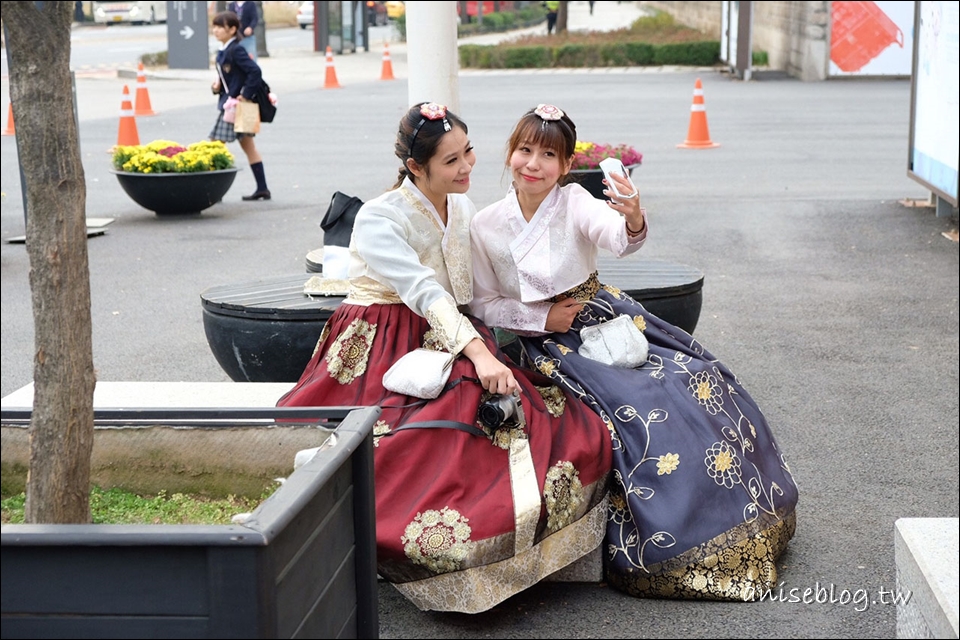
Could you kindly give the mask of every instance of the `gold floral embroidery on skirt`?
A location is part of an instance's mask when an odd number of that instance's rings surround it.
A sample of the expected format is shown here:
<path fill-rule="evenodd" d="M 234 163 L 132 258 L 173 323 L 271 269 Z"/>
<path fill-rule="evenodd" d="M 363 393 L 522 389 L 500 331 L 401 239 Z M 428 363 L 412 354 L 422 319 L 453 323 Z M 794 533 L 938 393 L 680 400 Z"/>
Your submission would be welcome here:
<path fill-rule="evenodd" d="M 510 450 L 512 441 L 519 439 L 526 439 L 526 434 L 521 426 L 517 425 L 505 426 L 496 429 L 492 429 L 481 423 L 477 420 L 477 426 L 483 430 L 490 439 L 492 444 L 497 447 L 506 451 Z"/>
<path fill-rule="evenodd" d="M 619 299 L 623 298 L 622 290 L 612 285 L 602 285 L 602 288 L 612 295 Z"/>
<path fill-rule="evenodd" d="M 679 459 L 679 454 L 671 453 L 667 453 L 658 457 L 657 468 L 657 475 L 669 475 L 678 468 L 680 460 Z"/>
<path fill-rule="evenodd" d="M 458 511 L 445 507 L 441 510 L 428 510 L 423 513 L 418 513 L 414 520 L 405 528 L 404 534 L 401 538 L 406 556 L 414 563 L 425 567 L 436 573 L 446 573 L 459 570 L 463 562 L 476 544 L 469 540 L 472 531 L 467 518 L 463 517 Z"/>
<path fill-rule="evenodd" d="M 330 333 L 330 327 L 329 323 L 325 323 L 318 340 L 310 357 L 315 356 L 321 345 L 326 339 Z"/>
<path fill-rule="evenodd" d="M 689 390 L 701 405 L 712 415 L 719 413 L 723 404 L 723 400 L 722 391 L 718 379 L 707 371 L 701 371 L 692 376 L 688 385 Z"/>
<path fill-rule="evenodd" d="M 585 501 L 585 493 L 577 471 L 572 462 L 568 461 L 558 461 L 546 474 L 544 489 L 544 496 L 548 515 L 547 530 L 551 533 L 558 531 L 576 520 L 579 512 L 580 506 Z"/>
<path fill-rule="evenodd" d="M 560 362 L 557 358 L 549 358 L 545 356 L 538 356 L 535 361 L 535 365 L 538 370 L 545 375 L 552 377 L 555 372 L 559 372 Z"/>
<path fill-rule="evenodd" d="M 371 346 L 376 333 L 377 325 L 368 323 L 360 319 L 354 319 L 344 332 L 335 339 L 325 358 L 328 366 L 329 375 L 341 384 L 349 384 L 366 371 Z"/>
<path fill-rule="evenodd" d="M 741 462 L 734 448 L 728 442 L 717 442 L 706 451 L 705 464 L 707 468 L 707 473 L 719 485 L 729 489 L 741 483 Z"/>
<path fill-rule="evenodd" d="M 383 420 L 377 420 L 373 427 L 373 434 L 374 436 L 373 441 L 374 447 L 378 447 L 380 439 L 383 437 L 390 434 L 392 430 L 389 424 Z"/>
<path fill-rule="evenodd" d="M 551 416 L 556 417 L 560 417 L 564 414 L 566 401 L 566 397 L 559 387 L 553 386 L 539 387 L 541 386 L 534 386 L 543 399 L 547 409 Z"/>

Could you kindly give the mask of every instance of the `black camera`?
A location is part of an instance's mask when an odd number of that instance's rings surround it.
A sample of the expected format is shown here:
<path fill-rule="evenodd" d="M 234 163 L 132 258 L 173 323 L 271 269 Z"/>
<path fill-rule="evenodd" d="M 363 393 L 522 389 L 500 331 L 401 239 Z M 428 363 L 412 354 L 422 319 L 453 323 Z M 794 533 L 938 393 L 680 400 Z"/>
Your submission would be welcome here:
<path fill-rule="evenodd" d="M 513 419 L 521 412 L 519 407 L 520 401 L 518 395 L 495 395 L 481 403 L 478 412 L 478 418 L 483 425 L 491 429 L 497 429 L 509 422 L 515 424 L 520 421 Z"/>

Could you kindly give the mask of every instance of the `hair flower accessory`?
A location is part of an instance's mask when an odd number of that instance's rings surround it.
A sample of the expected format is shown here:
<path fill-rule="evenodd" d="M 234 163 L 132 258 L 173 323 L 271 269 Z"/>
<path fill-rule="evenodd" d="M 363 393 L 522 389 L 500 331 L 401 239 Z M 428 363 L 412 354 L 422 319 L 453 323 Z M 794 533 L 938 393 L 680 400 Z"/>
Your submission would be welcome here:
<path fill-rule="evenodd" d="M 446 106 L 437 103 L 432 102 L 421 105 L 420 112 L 423 117 L 429 120 L 437 120 L 446 117 L 447 110 Z"/>
<path fill-rule="evenodd" d="M 421 119 L 414 129 L 409 147 L 409 155 L 412 159 L 414 146 L 418 134 L 423 125 L 428 121 L 442 120 L 444 132 L 451 131 L 452 127 L 446 116 L 447 112 L 447 106 L 432 102 L 422 104 L 420 108 Z"/>
<path fill-rule="evenodd" d="M 554 121 L 561 120 L 564 115 L 564 112 L 555 106 L 547 104 L 539 104 L 534 113 L 542 119 L 546 121 Z"/>

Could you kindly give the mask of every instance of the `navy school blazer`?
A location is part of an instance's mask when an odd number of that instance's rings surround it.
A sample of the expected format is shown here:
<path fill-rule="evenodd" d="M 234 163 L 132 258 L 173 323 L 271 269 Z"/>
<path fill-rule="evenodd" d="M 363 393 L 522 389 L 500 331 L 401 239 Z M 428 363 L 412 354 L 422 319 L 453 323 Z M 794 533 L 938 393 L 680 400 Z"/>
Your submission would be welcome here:
<path fill-rule="evenodd" d="M 239 41 L 235 38 L 222 50 L 217 52 L 216 63 L 222 77 L 221 82 L 222 86 L 218 102 L 218 107 L 221 111 L 228 97 L 238 98 L 241 94 L 248 100 L 252 100 L 262 81 L 262 73 L 260 67 L 249 55 L 246 49 L 239 45 Z"/>

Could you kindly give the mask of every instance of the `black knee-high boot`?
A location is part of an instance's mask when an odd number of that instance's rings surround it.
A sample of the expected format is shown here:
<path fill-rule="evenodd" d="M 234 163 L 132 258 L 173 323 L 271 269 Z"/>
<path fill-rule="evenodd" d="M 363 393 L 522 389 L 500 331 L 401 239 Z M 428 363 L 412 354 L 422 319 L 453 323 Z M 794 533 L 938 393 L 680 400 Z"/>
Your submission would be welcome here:
<path fill-rule="evenodd" d="M 254 175 L 257 184 L 257 188 L 255 192 L 248 196 L 242 196 L 242 199 L 247 201 L 254 200 L 270 200 L 271 194 L 266 183 L 265 174 L 262 161 L 249 165 Z"/>

